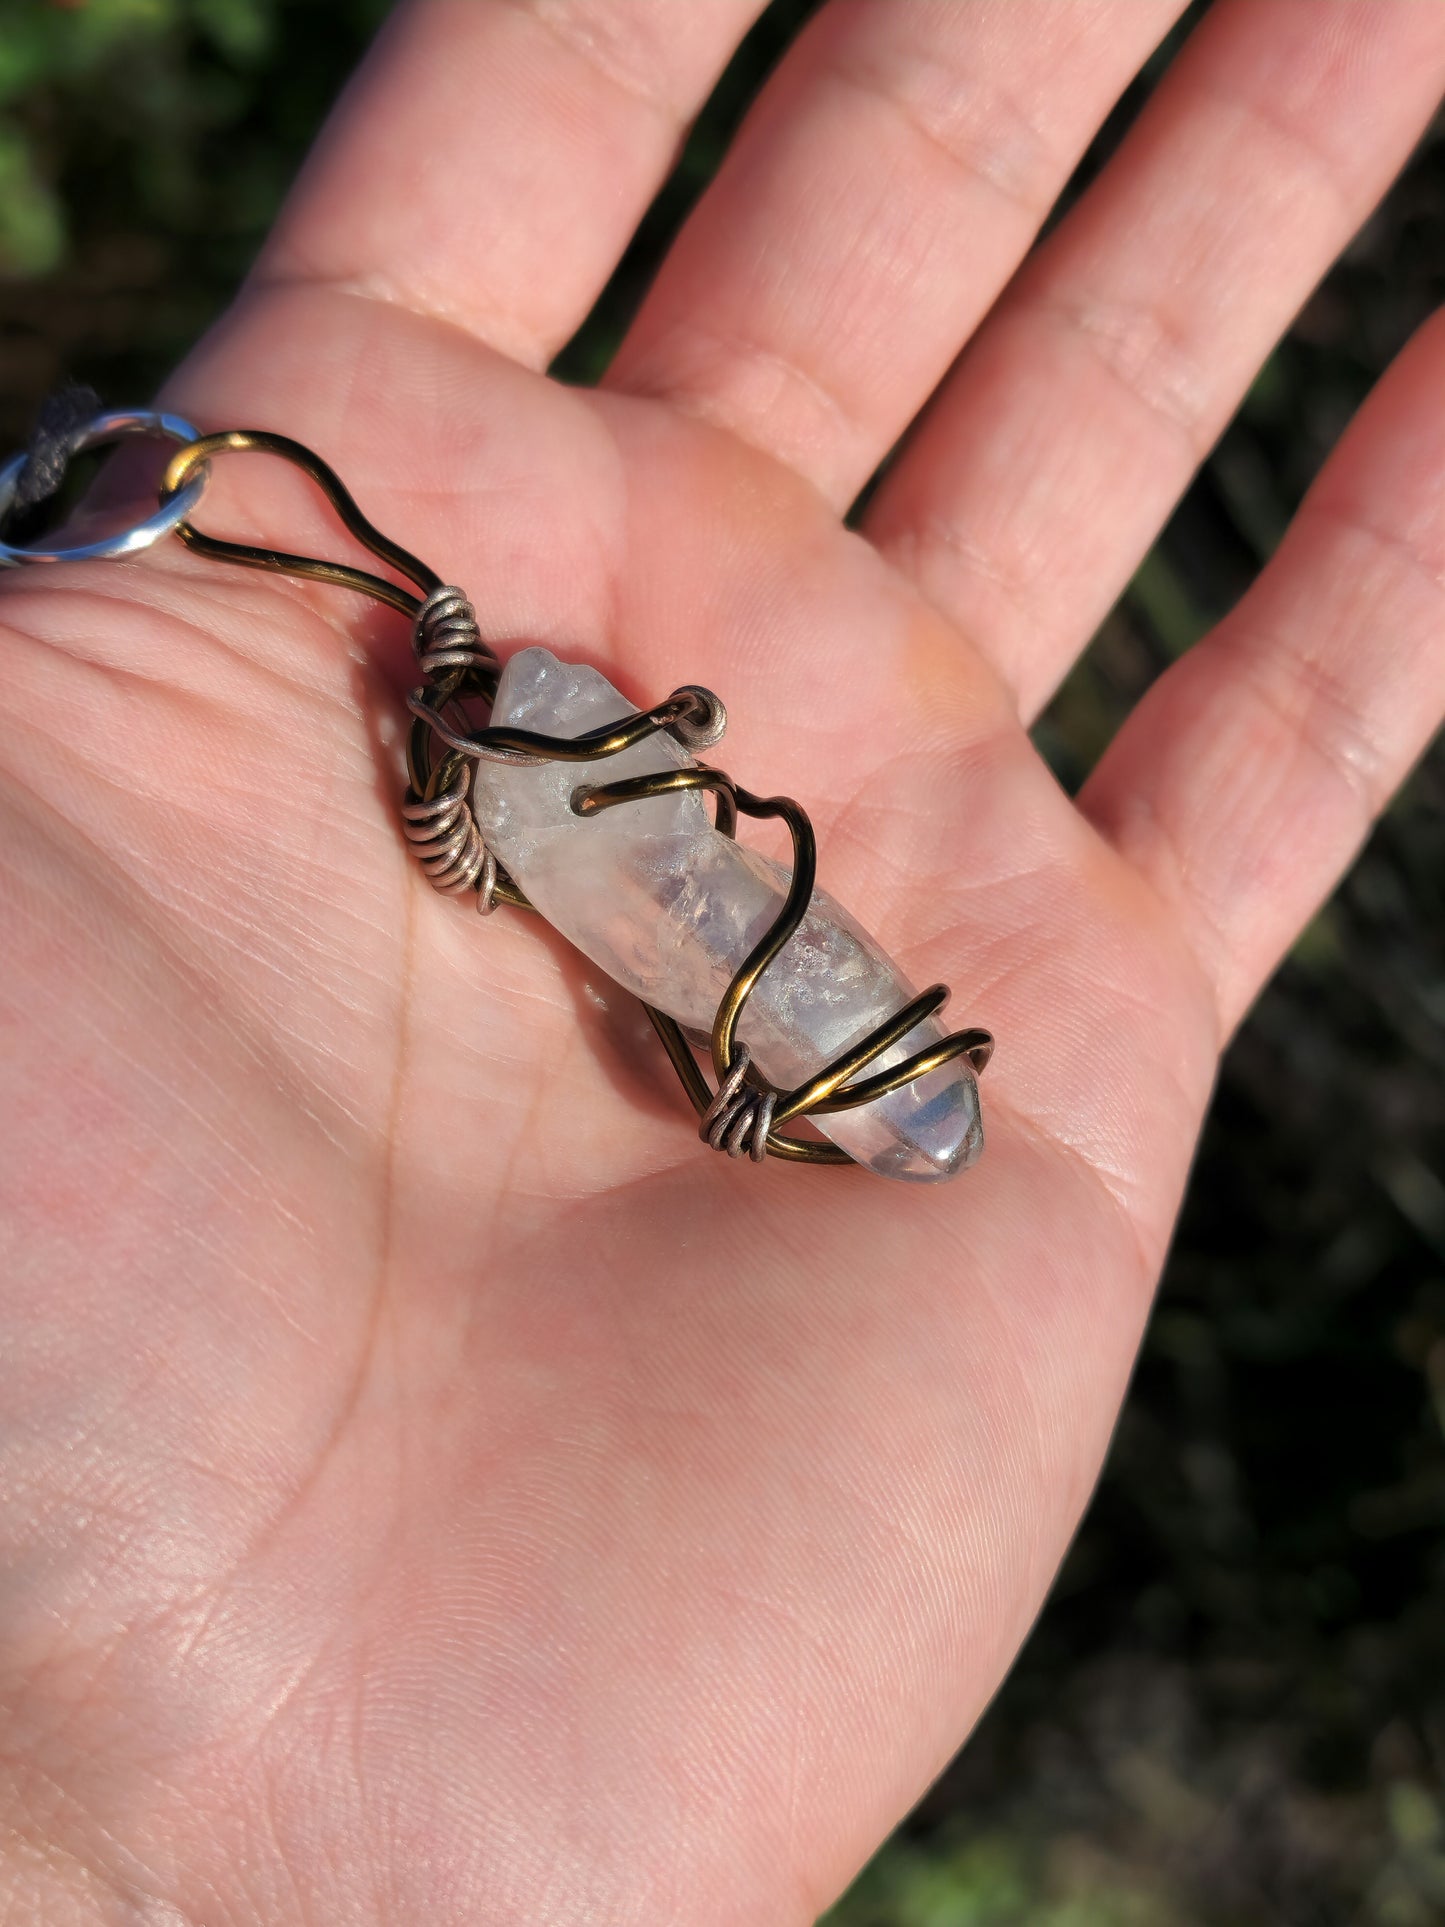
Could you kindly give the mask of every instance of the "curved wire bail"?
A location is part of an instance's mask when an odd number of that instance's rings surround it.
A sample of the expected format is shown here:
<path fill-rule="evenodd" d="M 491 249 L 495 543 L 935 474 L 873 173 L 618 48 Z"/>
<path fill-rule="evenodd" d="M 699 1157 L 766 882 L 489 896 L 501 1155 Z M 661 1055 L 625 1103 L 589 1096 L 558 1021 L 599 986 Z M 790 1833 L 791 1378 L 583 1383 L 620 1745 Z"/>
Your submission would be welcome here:
<path fill-rule="evenodd" d="M 382 577 L 350 565 L 211 536 L 183 518 L 174 531 L 189 548 L 211 560 L 291 575 L 353 590 L 386 605 L 415 621 L 425 598 L 443 586 L 441 578 L 414 555 L 386 535 L 365 516 L 336 472 L 309 448 L 283 435 L 261 430 L 231 430 L 204 436 L 180 449 L 167 466 L 161 490 L 161 503 L 169 504 L 198 466 L 221 452 L 257 452 L 279 457 L 305 473 L 319 488 L 345 529 L 369 552 L 415 584 L 420 594 L 415 595 Z"/>
<path fill-rule="evenodd" d="M 430 705 L 441 711 L 465 694 L 491 695 L 497 675 L 495 656 L 476 634 L 476 649 L 456 650 L 436 646 L 465 610 L 468 635 L 476 627 L 469 602 L 421 560 L 370 522 L 334 469 L 306 445 L 272 431 L 238 429 L 203 436 L 180 450 L 168 466 L 162 483 L 162 503 L 172 500 L 199 466 L 221 453 L 260 453 L 275 456 L 303 472 L 320 490 L 343 527 L 361 546 L 415 585 L 417 592 L 353 565 L 213 536 L 183 518 L 175 531 L 192 551 L 212 560 L 351 589 L 408 617 L 423 671 L 435 681 L 412 698 L 413 711 L 423 702 L 430 726 L 414 725 L 406 748 L 411 803 L 423 811 L 408 833 L 433 881 L 449 887 L 453 874 L 448 865 L 433 863 L 452 837 L 463 835 L 471 814 L 464 794 L 457 792 L 458 758 L 432 759 L 431 736 L 440 726 Z M 522 894 L 484 858 L 473 879 L 483 879 L 479 895 L 485 910 L 496 900 L 525 904 Z"/>

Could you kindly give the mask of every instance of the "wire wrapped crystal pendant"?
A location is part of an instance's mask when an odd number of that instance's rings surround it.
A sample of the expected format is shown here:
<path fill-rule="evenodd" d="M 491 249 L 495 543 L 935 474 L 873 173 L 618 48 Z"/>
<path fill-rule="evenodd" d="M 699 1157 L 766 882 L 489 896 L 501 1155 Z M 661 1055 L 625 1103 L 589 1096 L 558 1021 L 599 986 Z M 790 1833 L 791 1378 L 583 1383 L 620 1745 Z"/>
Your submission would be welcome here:
<path fill-rule="evenodd" d="M 230 430 L 204 436 L 176 418 L 129 410 L 66 423 L 45 452 L 58 476 L 76 450 L 125 433 L 160 434 L 184 443 L 167 467 L 159 511 L 131 530 L 80 550 L 0 548 L 0 566 L 128 552 L 173 531 L 202 557 L 350 588 L 407 615 L 423 682 L 412 694 L 403 833 L 434 888 L 474 899 L 483 914 L 501 903 L 536 909 L 611 978 L 640 998 L 699 1117 L 701 1138 L 735 1158 L 858 1165 L 884 1176 L 925 1183 L 951 1178 L 978 1158 L 984 1144 L 976 1080 L 993 1050 L 986 1030 L 946 1033 L 936 1018 L 949 993 L 939 984 L 915 995 L 877 942 L 815 882 L 816 850 L 809 818 L 791 798 L 755 796 L 696 754 L 717 745 L 727 724 L 722 703 L 706 689 L 684 685 L 652 709 L 636 710 L 597 670 L 521 646 L 504 666 L 480 632 L 470 600 L 367 520 L 330 466 L 303 445 L 269 431 Z M 352 536 L 416 590 L 362 568 L 209 536 L 189 519 L 219 455 L 253 450 L 284 459 L 312 477 Z M 793 839 L 791 870 L 737 842 L 738 816 L 781 818 Z M 35 450 L 0 473 L 0 514 L 28 471 Z M 824 1136 L 799 1136 L 784 1127 L 808 1118 Z"/>
<path fill-rule="evenodd" d="M 734 975 L 785 908 L 790 880 L 786 870 L 714 827 L 701 789 L 668 790 L 598 810 L 588 808 L 589 795 L 624 781 L 699 767 L 673 735 L 661 731 L 606 760 L 584 763 L 479 761 L 472 806 L 487 847 L 537 909 L 611 978 L 688 1031 L 706 1036 Z M 835 901 L 815 888 L 800 924 L 756 982 L 738 1025 L 738 1037 L 760 1075 L 780 1091 L 803 1084 L 912 1002 L 913 993 L 881 949 Z M 946 1178 L 969 1165 L 983 1148 L 977 1085 L 966 1055 L 857 1108 L 814 1114 L 821 1130 L 855 1160 L 884 1175 L 923 1180 Z M 493 725 L 521 727 L 554 737 L 573 737 L 625 719 L 632 708 L 600 673 L 532 646 L 512 655 L 502 674 L 492 712 Z M 941 1042 L 945 1032 L 930 1016 L 872 1061 L 874 1072 L 895 1068 L 914 1050 Z M 742 1142 L 742 1115 L 722 1134 L 761 1154 L 770 1121 L 759 1116 Z"/>
<path fill-rule="evenodd" d="M 500 670 L 460 591 L 443 585 L 419 609 L 415 653 L 430 683 L 413 693 L 412 784 L 404 808 L 410 836 L 439 889 L 476 888 L 483 912 L 502 896 L 537 909 L 586 956 L 643 1002 L 701 1116 L 700 1136 L 731 1155 L 856 1163 L 881 1175 L 921 1182 L 946 1180 L 976 1160 L 984 1144 L 976 1079 L 993 1049 L 986 1031 L 945 1033 L 934 1017 L 948 993 L 939 985 L 916 997 L 881 947 L 839 904 L 814 886 L 815 848 L 809 819 L 790 798 L 757 798 L 691 753 L 719 742 L 727 722 L 721 701 L 696 685 L 681 688 L 653 711 L 636 711 L 595 668 L 562 662 L 541 646 L 520 648 Z M 794 838 L 792 873 L 735 840 L 738 813 L 784 818 Z M 447 719 L 481 696 L 491 704 L 490 727 L 473 733 Z M 832 1143 L 787 1137 L 780 1127 L 806 1113 Z M 706 1086 L 692 1046 L 709 1050 L 718 1085 Z M 718 811 L 711 822 L 703 793 L 711 791 Z M 446 747 L 433 764 L 432 738 Z"/>

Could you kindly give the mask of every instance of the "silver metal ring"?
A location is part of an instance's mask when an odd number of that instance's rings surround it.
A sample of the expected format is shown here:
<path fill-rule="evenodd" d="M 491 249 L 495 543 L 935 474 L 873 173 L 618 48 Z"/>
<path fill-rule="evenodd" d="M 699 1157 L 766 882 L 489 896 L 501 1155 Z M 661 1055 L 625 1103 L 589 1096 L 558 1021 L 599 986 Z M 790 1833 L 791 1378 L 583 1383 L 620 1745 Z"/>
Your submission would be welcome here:
<path fill-rule="evenodd" d="M 110 558 L 147 549 L 188 518 L 199 504 L 211 477 L 208 462 L 175 494 L 141 522 L 92 542 L 68 547 L 19 547 L 0 541 L 0 568 L 20 565 Z M 133 409 L 103 411 L 70 437 L 71 456 L 100 444 L 133 436 L 156 436 L 185 445 L 201 439 L 199 429 L 175 414 Z M 0 467 L 0 527 L 11 510 L 28 455 L 22 451 Z"/>

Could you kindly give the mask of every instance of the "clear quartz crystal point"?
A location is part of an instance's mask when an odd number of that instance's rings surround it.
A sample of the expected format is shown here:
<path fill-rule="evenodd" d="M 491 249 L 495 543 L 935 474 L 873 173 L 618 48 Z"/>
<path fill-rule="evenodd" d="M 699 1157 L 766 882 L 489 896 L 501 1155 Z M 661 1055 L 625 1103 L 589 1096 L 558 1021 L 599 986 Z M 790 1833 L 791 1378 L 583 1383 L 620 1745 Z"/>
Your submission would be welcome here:
<path fill-rule="evenodd" d="M 583 818 L 569 807 L 573 790 L 694 763 L 674 738 L 662 731 L 621 754 L 589 762 L 528 764 L 481 760 L 473 796 L 477 817 L 489 847 L 540 912 L 585 955 L 630 992 L 704 1036 L 710 1032 L 718 1003 L 741 962 L 775 919 L 788 888 L 788 870 L 715 830 L 707 801 L 698 791 L 622 804 Z M 744 1009 L 738 1033 L 763 1073 L 781 1088 L 795 1087 L 904 1006 L 914 992 L 880 947 L 833 898 L 818 890 L 799 929 L 761 977 Z M 976 1160 L 984 1145 L 976 1081 L 966 1059 L 957 1059 L 869 1105 L 814 1118 L 818 1128 L 866 1168 L 885 1176 L 924 1182 L 948 1179 Z M 635 710 L 599 672 L 531 646 L 511 656 L 501 677 L 491 720 L 570 739 Z M 946 1033 L 928 1018 L 859 1075 L 889 1068 Z"/>

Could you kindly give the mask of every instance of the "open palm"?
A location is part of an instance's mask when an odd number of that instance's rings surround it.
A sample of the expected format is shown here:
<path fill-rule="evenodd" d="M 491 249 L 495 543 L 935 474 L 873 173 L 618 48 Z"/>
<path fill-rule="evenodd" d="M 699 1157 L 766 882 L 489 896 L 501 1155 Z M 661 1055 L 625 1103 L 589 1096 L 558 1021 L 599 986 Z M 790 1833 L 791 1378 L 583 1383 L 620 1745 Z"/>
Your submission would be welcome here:
<path fill-rule="evenodd" d="M 642 702 L 690 680 L 716 688 L 734 719 L 719 760 L 750 788 L 796 794 L 818 826 L 822 882 L 876 929 L 915 982 L 952 982 L 952 1019 L 996 1032 L 983 1164 L 951 1187 L 905 1190 L 854 1172 L 731 1164 L 705 1149 L 640 1013 L 529 915 L 479 920 L 428 890 L 399 836 L 394 762 L 409 661 L 404 625 L 334 593 L 206 566 L 181 553 L 7 577 L 0 609 L 0 874 L 6 1087 L 0 1131 L 0 1820 L 9 1913 L 50 1922 L 803 1923 L 827 1902 L 959 1743 L 1034 1615 L 1099 1467 L 1165 1248 L 1221 1042 L 1430 734 L 1445 703 L 1445 327 L 1429 326 L 1380 385 L 1249 600 L 1150 693 L 1074 807 L 1034 755 L 1024 729 L 1121 586 L 1278 331 L 1402 161 L 1445 80 L 1445 8 L 1220 0 L 1090 194 L 1015 275 L 1044 213 L 1099 120 L 1179 9 L 1177 0 L 831 1 L 788 56 L 670 258 L 602 392 L 566 391 L 539 372 L 584 314 L 749 14 L 749 0 L 429 0 L 401 11 L 346 102 L 239 306 L 178 377 L 167 399 L 207 426 L 275 427 L 313 445 L 380 524 L 473 594 L 487 636 L 593 661 Z M 210 529 L 336 554 L 340 539 L 298 478 L 263 458 L 231 459 L 199 518 Z M 842 511 L 930 395 L 932 406 L 852 534 Z"/>

